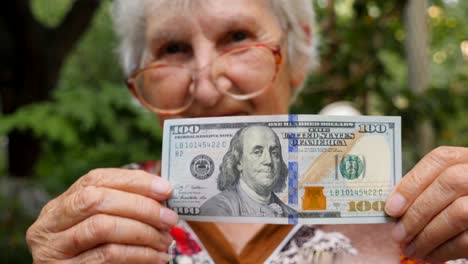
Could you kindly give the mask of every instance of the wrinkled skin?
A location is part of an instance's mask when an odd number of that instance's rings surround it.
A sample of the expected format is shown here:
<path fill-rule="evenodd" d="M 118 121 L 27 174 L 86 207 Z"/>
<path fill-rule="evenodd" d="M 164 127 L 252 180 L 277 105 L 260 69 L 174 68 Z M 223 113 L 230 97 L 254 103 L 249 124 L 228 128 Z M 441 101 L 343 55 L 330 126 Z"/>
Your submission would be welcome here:
<path fill-rule="evenodd" d="M 96 169 L 82 177 L 65 192 L 47 204 L 43 209 L 36 222 L 28 229 L 27 240 L 35 263 L 166 263 L 170 257 L 165 253 L 172 240 L 171 236 L 167 231 L 177 222 L 178 218 L 176 214 L 161 205 L 160 201 L 166 200 L 171 194 L 172 189 L 169 183 L 161 178 L 142 171 L 117 169 Z"/>
<path fill-rule="evenodd" d="M 392 232 L 393 239 L 402 245 L 403 252 L 407 256 L 436 262 L 461 258 L 468 258 L 468 148 L 458 147 L 439 147 L 428 154 L 400 181 L 387 201 L 386 210 L 388 214 L 400 218 Z"/>

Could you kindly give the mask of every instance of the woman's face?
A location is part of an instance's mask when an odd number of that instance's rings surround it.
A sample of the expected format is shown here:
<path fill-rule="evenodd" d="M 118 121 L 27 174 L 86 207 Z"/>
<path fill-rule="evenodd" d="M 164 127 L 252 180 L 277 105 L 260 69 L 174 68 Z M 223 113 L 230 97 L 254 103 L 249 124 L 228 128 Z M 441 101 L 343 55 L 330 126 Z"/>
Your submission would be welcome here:
<path fill-rule="evenodd" d="M 254 115 L 287 114 L 291 93 L 292 76 L 288 66 L 287 50 L 284 39 L 284 34 L 267 0 L 214 0 L 192 1 L 166 0 L 153 9 L 148 11 L 146 36 L 147 46 L 143 60 L 143 66 L 167 56 L 183 56 L 190 59 L 197 69 L 212 64 L 212 60 L 225 50 L 239 44 L 245 44 L 257 42 L 280 45 L 283 58 L 277 77 L 271 86 L 260 95 L 249 100 L 239 101 L 218 91 L 206 73 L 200 73 L 198 77 L 197 88 L 194 92 L 194 100 L 192 105 L 184 112 L 176 116 L 160 116 L 161 123 L 166 118 L 178 118 L 239 115 Z"/>

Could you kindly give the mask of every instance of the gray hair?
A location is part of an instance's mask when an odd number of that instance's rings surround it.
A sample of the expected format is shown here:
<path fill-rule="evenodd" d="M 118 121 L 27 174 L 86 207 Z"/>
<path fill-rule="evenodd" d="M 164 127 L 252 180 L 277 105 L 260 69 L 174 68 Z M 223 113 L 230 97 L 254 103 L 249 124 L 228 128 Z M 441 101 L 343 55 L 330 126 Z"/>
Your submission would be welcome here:
<path fill-rule="evenodd" d="M 141 66 L 143 55 L 145 48 L 145 19 L 147 11 L 153 9 L 164 0 L 114 0 L 111 9 L 114 24 L 114 28 L 120 41 L 118 49 L 122 66 L 126 75 L 130 75 L 137 67 Z M 292 68 L 299 58 L 309 58 L 309 69 L 315 68 L 318 64 L 316 44 L 318 38 L 314 35 L 311 42 L 308 35 L 303 29 L 304 25 L 309 26 L 312 34 L 315 26 L 315 16 L 311 0 L 269 0 L 273 10 L 281 25 L 283 31 L 287 33 L 288 49 L 288 54 Z M 188 4 L 184 1 L 182 3 Z M 169 0 L 175 2 L 175 0 Z"/>
<path fill-rule="evenodd" d="M 224 154 L 223 160 L 220 166 L 220 172 L 217 181 L 217 185 L 219 190 L 221 191 L 232 188 L 238 184 L 240 176 L 240 173 L 237 167 L 242 157 L 243 153 L 243 141 L 244 135 L 247 130 L 254 126 L 247 126 L 237 131 L 231 140 L 229 148 L 225 155 Z M 279 151 L 280 159 L 279 175 L 278 176 L 273 184 L 273 192 L 281 192 L 285 188 L 286 184 L 286 179 L 288 175 L 288 168 L 282 157 L 281 144 L 279 144 L 280 149 Z M 272 133 L 275 135 L 275 140 L 279 143 L 279 139 L 275 132 Z M 264 126 L 268 129 L 270 127 Z"/>

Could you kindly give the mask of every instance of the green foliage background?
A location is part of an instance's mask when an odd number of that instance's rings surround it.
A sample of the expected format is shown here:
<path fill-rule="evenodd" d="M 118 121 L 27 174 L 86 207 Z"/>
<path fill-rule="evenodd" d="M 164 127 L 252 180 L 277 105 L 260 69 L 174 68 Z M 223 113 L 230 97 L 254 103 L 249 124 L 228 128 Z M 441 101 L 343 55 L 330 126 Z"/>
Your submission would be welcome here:
<path fill-rule="evenodd" d="M 462 41 L 468 41 L 468 1 L 432 0 L 431 5 L 439 11 L 438 16 L 428 18 L 431 34 L 430 52 L 431 60 L 431 85 L 429 91 L 417 96 L 411 93 L 408 86 L 404 46 L 405 33 L 401 17 L 401 1 L 380 1 L 336 0 L 333 9 L 337 20 L 331 20 L 330 11 L 326 6 L 327 0 L 315 0 L 314 4 L 316 8 L 320 41 L 321 66 L 319 71 L 311 75 L 304 91 L 291 110 L 296 113 L 316 113 L 328 103 L 338 100 L 352 101 L 365 114 L 402 115 L 404 125 L 404 166 L 407 171 L 424 153 L 415 152 L 416 132 L 415 123 L 422 118 L 430 120 L 436 137 L 435 145 L 455 145 L 468 146 L 468 87 L 468 57 L 463 57 L 460 47 Z M 160 158 L 161 142 L 161 130 L 155 117 L 131 100 L 115 56 L 116 43 L 108 14 L 109 2 L 105 1 L 93 22 L 92 26 L 69 58 L 62 72 L 60 83 L 51 102 L 28 106 L 10 116 L 0 116 L 0 183 L 6 174 L 5 147 L 7 142 L 4 135 L 13 128 L 32 128 L 36 134 L 44 139 L 44 152 L 36 169 L 37 176 L 30 182 L 20 183 L 24 190 L 42 188 L 52 197 L 62 192 L 81 175 L 96 167 L 118 167 L 129 162 L 156 159 Z M 31 263 L 24 239 L 25 230 L 37 216 L 27 211 L 18 194 L 14 192 L 7 195 L 0 193 L 0 235 L 0 261 L 8 263 Z M 57 25 L 70 6 L 72 0 L 33 0 L 33 9 L 38 19 L 50 26 Z"/>

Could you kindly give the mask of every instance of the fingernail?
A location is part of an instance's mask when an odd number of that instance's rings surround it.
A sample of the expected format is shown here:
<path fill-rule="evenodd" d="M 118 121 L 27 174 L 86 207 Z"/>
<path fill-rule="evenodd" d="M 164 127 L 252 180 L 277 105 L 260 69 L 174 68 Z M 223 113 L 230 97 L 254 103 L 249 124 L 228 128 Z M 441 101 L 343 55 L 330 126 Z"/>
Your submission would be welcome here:
<path fill-rule="evenodd" d="M 413 257 L 414 254 L 416 249 L 415 245 L 413 242 L 411 243 L 404 248 L 403 253 L 406 257 Z"/>
<path fill-rule="evenodd" d="M 172 227 L 172 226 L 176 224 L 178 220 L 178 216 L 174 211 L 169 209 L 165 207 L 162 207 L 160 210 L 160 220 L 162 223 Z"/>
<path fill-rule="evenodd" d="M 172 187 L 170 183 L 166 180 L 160 177 L 158 177 L 156 176 L 152 183 L 152 188 L 153 192 L 160 194 L 165 195 L 169 194 L 172 190 Z"/>
<path fill-rule="evenodd" d="M 405 241 L 404 240 L 406 236 L 406 231 L 404 226 L 403 223 L 399 222 L 394 227 L 391 234 L 393 240 L 399 243 L 403 241 Z"/>
<path fill-rule="evenodd" d="M 402 195 L 398 193 L 394 193 L 386 204 L 385 209 L 388 214 L 392 216 L 397 216 L 405 206 L 406 204 L 406 200 Z"/>

